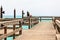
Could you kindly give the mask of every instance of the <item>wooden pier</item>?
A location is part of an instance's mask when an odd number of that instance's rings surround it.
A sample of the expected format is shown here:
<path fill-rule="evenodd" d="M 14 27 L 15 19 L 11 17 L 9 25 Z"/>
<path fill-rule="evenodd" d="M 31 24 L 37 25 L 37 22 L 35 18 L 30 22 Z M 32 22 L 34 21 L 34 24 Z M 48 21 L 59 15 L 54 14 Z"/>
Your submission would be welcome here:
<path fill-rule="evenodd" d="M 5 12 L 3 11 L 2 5 L 0 9 L 0 33 L 1 35 L 0 35 L 0 40 L 2 40 L 2 39 L 7 40 L 7 37 L 12 35 L 13 36 L 13 40 L 60 40 L 60 16 L 27 16 L 27 17 L 24 17 L 24 14 L 25 14 L 24 11 L 22 10 L 22 18 L 16 18 L 16 9 L 14 9 L 14 18 L 3 18 L 3 13 Z M 28 25 L 29 27 L 28 27 L 29 29 L 28 30 L 22 30 L 22 25 Z M 42 20 L 53 20 L 51 22 L 41 22 Z M 13 27 L 8 27 L 8 25 L 12 25 Z M 20 36 L 16 37 L 16 34 L 19 34 Z M 44 19 L 44 18 L 51 18 L 51 19 Z M 17 28 L 16 25 L 20 26 Z M 34 25 L 34 27 L 32 27 L 32 25 Z M 29 12 L 26 13 L 29 14 Z M 31 26 L 32 28 L 30 28 Z M 42 18 L 43 18 L 43 19 Z M 40 22 L 39 21 L 40 21 Z M 22 35 L 21 35 L 22 34 Z"/>
<path fill-rule="evenodd" d="M 55 30 L 52 22 L 41 22 L 39 23 L 32 28 L 27 30 L 23 30 L 22 35 L 16 38 L 15 40 L 56 40 L 56 30 Z"/>

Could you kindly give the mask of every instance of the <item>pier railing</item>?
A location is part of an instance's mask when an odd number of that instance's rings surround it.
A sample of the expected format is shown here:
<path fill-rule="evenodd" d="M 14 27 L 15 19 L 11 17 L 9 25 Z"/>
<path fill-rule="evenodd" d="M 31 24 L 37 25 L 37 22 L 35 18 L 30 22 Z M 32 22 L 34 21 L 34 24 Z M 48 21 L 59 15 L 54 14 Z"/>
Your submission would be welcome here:
<path fill-rule="evenodd" d="M 23 20 L 24 20 L 23 25 L 28 25 L 30 30 L 30 26 L 31 28 L 33 24 L 34 25 L 38 23 L 39 23 L 38 18 L 34 17 L 24 17 Z"/>
<path fill-rule="evenodd" d="M 38 18 L 38 21 L 39 19 L 41 23 L 42 20 L 52 20 L 53 21 L 55 16 L 32 16 Z"/>
<path fill-rule="evenodd" d="M 43 20 L 52 20 L 53 21 L 56 16 L 33 16 L 30 18 L 37 18 L 35 19 L 40 20 L 40 22 Z M 25 16 L 24 18 L 26 18 Z"/>
<path fill-rule="evenodd" d="M 58 32 L 60 33 L 60 17 L 55 17 L 54 22 L 54 27 L 57 31 Z"/>
<path fill-rule="evenodd" d="M 25 17 L 23 18 L 24 22 L 23 25 L 29 25 L 29 30 L 31 26 L 32 27 L 33 24 L 35 24 L 39 23 L 39 20 L 41 22 L 43 20 L 53 20 L 51 21 L 55 20 L 55 17 L 57 16 L 34 16 L 30 17 Z"/>
<path fill-rule="evenodd" d="M 1 24 L 4 30 L 4 34 L 0 36 L 0 40 L 5 39 L 3 40 L 7 40 L 7 37 L 13 35 L 13 39 L 15 39 L 15 33 L 19 31 L 20 36 L 22 33 L 22 21 L 24 20 L 20 19 L 7 20 L 4 21 L 4 19 L 0 19 L 1 21 L 0 22 L 0 26 Z M 7 30 L 7 25 L 13 25 L 13 31 L 11 31 L 10 33 L 6 33 L 10 31 Z M 16 28 L 16 24 L 20 26 L 19 27 L 17 30 Z"/>

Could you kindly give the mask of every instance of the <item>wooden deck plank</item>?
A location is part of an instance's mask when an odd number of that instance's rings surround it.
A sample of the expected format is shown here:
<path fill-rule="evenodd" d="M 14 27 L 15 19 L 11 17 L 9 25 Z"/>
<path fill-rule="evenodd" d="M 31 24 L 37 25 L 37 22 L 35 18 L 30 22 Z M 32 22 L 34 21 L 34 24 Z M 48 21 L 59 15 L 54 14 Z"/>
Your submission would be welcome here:
<path fill-rule="evenodd" d="M 52 22 L 42 22 L 38 24 L 33 27 L 32 29 L 24 30 L 23 31 L 22 35 L 16 38 L 15 40 L 56 40 L 56 31 L 53 26 Z"/>

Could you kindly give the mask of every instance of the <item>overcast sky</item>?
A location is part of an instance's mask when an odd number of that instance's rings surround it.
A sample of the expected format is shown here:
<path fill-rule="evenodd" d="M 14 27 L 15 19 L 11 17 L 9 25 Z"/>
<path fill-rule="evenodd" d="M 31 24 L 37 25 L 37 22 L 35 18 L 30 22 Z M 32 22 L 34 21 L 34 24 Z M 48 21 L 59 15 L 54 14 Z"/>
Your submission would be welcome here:
<path fill-rule="evenodd" d="M 28 10 L 32 15 L 37 16 L 60 16 L 60 0 L 0 0 L 0 7 L 2 5 L 5 12 L 4 16 L 5 15 L 13 15 L 13 13 L 14 7 L 17 11 L 17 13 L 16 11 L 17 15 L 21 15 L 22 14 L 21 11 L 24 10 L 25 14 Z"/>

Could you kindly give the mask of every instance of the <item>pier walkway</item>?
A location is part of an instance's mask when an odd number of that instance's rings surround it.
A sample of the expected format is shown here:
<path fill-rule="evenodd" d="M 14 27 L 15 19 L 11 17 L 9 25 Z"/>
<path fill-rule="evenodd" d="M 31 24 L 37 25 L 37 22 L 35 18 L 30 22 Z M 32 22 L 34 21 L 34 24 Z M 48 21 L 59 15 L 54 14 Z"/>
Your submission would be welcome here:
<path fill-rule="evenodd" d="M 15 40 L 56 40 L 56 30 L 55 30 L 52 22 L 41 22 L 39 23 L 30 29 L 27 30 L 23 30 L 22 35 L 16 38 Z"/>

